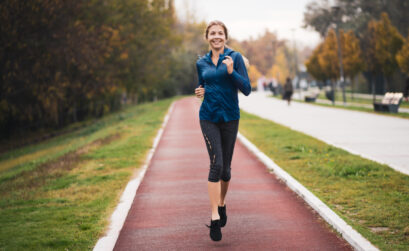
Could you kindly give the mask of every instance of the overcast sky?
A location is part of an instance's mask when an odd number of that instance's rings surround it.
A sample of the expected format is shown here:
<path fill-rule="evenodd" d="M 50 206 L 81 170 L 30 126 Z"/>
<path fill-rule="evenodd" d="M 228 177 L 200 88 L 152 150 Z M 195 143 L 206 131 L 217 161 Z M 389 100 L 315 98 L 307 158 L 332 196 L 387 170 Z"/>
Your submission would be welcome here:
<path fill-rule="evenodd" d="M 247 39 L 251 36 L 255 38 L 259 35 L 264 33 L 265 28 L 277 33 L 279 38 L 285 38 L 293 41 L 293 33 L 298 45 L 304 45 L 315 46 L 320 40 L 318 33 L 311 30 L 302 29 L 303 21 L 303 14 L 305 7 L 312 0 L 175 0 L 176 9 L 180 18 L 185 19 L 185 6 L 187 5 L 192 13 L 193 12 L 198 20 L 204 20 L 208 22 L 212 20 L 219 20 L 224 22 L 228 28 L 232 37 L 240 40 Z"/>

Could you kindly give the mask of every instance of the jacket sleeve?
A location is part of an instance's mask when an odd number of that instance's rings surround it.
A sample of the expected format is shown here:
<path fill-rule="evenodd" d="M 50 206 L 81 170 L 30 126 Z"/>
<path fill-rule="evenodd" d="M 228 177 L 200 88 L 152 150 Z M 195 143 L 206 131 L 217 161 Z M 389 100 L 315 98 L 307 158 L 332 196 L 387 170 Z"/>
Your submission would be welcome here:
<path fill-rule="evenodd" d="M 198 76 L 198 83 L 196 87 L 197 88 L 201 85 L 203 88 L 205 83 L 205 82 L 202 75 L 201 68 L 198 60 L 196 63 L 197 72 Z"/>
<path fill-rule="evenodd" d="M 235 57 L 234 64 L 234 68 L 232 74 L 230 74 L 231 78 L 232 78 L 233 82 L 236 86 L 243 94 L 247 96 L 249 95 L 251 91 L 251 87 L 244 61 L 240 53 L 237 53 L 237 56 Z"/>

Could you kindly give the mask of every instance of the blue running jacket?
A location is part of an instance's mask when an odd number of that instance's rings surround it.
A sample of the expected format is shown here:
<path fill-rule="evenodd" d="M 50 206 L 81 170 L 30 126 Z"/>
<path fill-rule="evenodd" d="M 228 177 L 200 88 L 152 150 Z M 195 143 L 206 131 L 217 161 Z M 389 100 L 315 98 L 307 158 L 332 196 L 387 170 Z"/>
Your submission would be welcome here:
<path fill-rule="evenodd" d="M 227 122 L 233 120 L 238 120 L 240 117 L 240 113 L 238 103 L 238 89 L 245 95 L 248 96 L 251 91 L 250 83 L 244 61 L 240 53 L 232 50 L 232 49 L 225 47 L 223 54 L 220 54 L 216 67 L 211 60 L 212 50 L 204 56 L 198 59 L 196 63 L 199 82 L 197 86 L 198 88 L 201 84 L 205 89 L 204 99 L 201 105 L 199 114 L 200 120 L 207 120 L 215 123 L 220 122 Z M 234 61 L 232 74 L 228 74 L 226 65 L 221 62 L 225 59 L 225 56 L 230 56 Z"/>

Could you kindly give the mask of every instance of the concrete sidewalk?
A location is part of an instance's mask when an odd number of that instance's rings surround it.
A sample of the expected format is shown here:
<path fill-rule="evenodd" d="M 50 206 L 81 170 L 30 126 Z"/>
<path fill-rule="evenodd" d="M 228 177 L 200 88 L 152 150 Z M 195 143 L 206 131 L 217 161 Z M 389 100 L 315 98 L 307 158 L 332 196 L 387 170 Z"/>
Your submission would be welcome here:
<path fill-rule="evenodd" d="M 375 161 L 386 164 L 402 173 L 409 174 L 409 120 L 398 118 L 362 112 L 330 108 L 302 103 L 292 102 L 290 106 L 284 101 L 265 96 L 267 93 L 260 93 L 254 92 L 248 97 L 240 96 L 240 105 L 241 109 L 259 116 L 273 121 L 312 136 L 325 142 Z"/>
<path fill-rule="evenodd" d="M 228 224 L 222 229 L 223 239 L 219 242 L 212 242 L 209 237 L 209 231 L 205 224 L 209 224 L 210 212 L 207 191 L 207 180 L 209 160 L 199 125 L 198 117 L 199 101 L 194 98 L 185 98 L 176 102 L 165 130 L 143 180 L 138 189 L 131 208 L 116 244 L 115 250 L 212 250 L 216 249 L 231 250 L 351 250 L 349 244 L 332 232 L 326 223 L 298 197 L 273 175 L 268 172 L 265 166 L 237 140 L 232 166 L 232 179 L 227 200 Z"/>

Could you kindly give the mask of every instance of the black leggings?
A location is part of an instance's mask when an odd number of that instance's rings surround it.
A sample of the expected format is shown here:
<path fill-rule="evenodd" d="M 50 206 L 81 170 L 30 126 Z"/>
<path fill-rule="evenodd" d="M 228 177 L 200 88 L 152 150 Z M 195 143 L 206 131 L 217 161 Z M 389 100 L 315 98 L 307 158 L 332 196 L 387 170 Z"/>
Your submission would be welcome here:
<path fill-rule="evenodd" d="M 206 144 L 209 155 L 210 161 L 210 169 L 208 179 L 208 181 L 213 182 L 217 182 L 221 179 L 226 182 L 231 179 L 231 163 L 236 139 L 239 125 L 239 120 L 235 120 L 227 122 L 222 122 L 214 123 L 210 121 L 204 120 L 200 120 L 200 124 L 201 128 Z"/>

